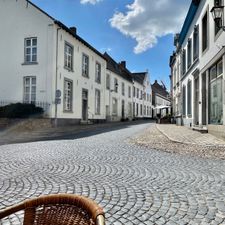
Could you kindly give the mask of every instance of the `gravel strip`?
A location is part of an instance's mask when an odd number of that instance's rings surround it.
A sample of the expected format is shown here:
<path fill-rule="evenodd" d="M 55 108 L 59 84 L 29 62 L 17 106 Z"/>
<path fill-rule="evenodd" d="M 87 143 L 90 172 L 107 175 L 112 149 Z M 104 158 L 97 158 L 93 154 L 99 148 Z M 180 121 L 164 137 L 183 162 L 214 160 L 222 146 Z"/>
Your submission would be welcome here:
<path fill-rule="evenodd" d="M 140 145 L 153 149 L 153 148 L 157 150 L 164 151 L 171 153 L 175 153 L 183 155 L 187 155 L 196 156 L 203 158 L 216 159 L 221 159 L 225 160 L 225 150 L 224 146 L 207 146 L 192 144 L 187 144 L 174 142 L 170 140 L 164 135 L 156 128 L 156 125 L 154 125 L 149 128 L 148 128 L 140 135 L 132 139 L 131 142 Z"/>

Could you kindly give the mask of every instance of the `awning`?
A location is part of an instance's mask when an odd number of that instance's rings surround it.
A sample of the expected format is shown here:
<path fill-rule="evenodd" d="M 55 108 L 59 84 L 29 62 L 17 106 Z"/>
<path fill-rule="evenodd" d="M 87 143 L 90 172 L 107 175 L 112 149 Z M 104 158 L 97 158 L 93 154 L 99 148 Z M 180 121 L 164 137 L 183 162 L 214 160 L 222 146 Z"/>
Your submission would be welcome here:
<path fill-rule="evenodd" d="M 155 109 L 163 109 L 170 108 L 170 106 L 166 106 L 160 105 L 162 106 L 156 106 Z"/>

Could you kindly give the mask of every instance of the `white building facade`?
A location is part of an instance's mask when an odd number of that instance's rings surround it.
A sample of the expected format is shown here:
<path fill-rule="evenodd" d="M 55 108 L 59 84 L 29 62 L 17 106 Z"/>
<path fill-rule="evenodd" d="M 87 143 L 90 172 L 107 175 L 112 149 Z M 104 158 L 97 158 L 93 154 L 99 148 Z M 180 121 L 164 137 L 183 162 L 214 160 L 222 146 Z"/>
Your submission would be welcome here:
<path fill-rule="evenodd" d="M 225 136 L 225 83 L 224 79 L 225 67 L 225 33 L 220 25 L 224 24 L 224 15 L 220 21 L 215 22 L 212 15 L 211 10 L 216 6 L 223 6 L 224 2 L 219 0 L 199 0 L 192 2 L 181 32 L 175 36 L 175 42 L 176 50 L 172 56 L 170 62 L 172 79 L 173 107 L 173 112 L 175 116 L 182 119 L 182 124 L 196 129 L 207 130 L 219 136 Z"/>
<path fill-rule="evenodd" d="M 53 18 L 29 1 L 25 0 L 13 1 L 15 0 L 0 0 L 0 12 L 1 36 L 0 47 L 1 51 L 0 56 L 0 105 L 4 105 L 19 102 L 32 103 L 44 108 L 46 117 L 54 119 L 58 118 L 58 122 L 67 123 L 78 123 L 84 121 L 104 122 L 106 119 L 117 120 L 129 118 L 133 119 L 132 108 L 132 78 L 120 76 L 112 71 L 107 70 L 107 62 L 104 56 L 97 50 L 76 34 L 76 27 L 69 28 Z M 118 91 L 110 91 L 113 85 L 116 78 Z M 110 89 L 107 86 L 107 74 L 111 74 Z M 117 100 L 116 104 L 113 100 Z"/>

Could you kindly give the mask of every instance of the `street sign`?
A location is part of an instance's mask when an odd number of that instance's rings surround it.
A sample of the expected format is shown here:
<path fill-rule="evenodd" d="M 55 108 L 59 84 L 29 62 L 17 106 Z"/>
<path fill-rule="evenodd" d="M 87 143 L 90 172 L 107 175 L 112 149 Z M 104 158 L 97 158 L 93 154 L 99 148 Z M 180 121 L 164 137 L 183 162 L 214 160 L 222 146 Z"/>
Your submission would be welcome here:
<path fill-rule="evenodd" d="M 57 89 L 55 95 L 56 98 L 60 98 L 61 96 L 61 90 Z"/>

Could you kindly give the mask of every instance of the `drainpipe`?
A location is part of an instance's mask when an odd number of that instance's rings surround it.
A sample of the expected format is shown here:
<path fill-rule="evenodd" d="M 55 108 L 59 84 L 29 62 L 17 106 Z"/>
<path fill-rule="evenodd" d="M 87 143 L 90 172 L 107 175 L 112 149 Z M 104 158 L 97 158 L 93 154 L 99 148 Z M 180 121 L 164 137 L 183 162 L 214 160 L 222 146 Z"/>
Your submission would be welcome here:
<path fill-rule="evenodd" d="M 59 30 L 61 30 L 61 28 L 57 28 L 57 32 L 56 43 L 56 70 L 55 85 L 55 91 L 54 95 L 55 103 L 55 115 L 54 124 L 56 128 L 58 124 L 57 112 L 59 110 L 57 109 L 56 94 L 57 87 L 58 73 L 58 38 Z"/>

